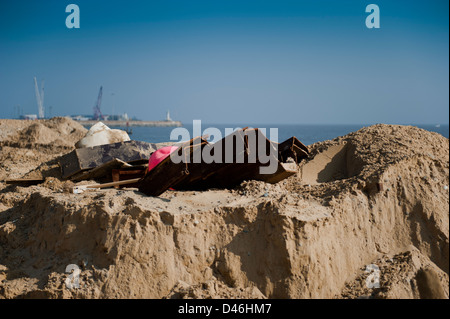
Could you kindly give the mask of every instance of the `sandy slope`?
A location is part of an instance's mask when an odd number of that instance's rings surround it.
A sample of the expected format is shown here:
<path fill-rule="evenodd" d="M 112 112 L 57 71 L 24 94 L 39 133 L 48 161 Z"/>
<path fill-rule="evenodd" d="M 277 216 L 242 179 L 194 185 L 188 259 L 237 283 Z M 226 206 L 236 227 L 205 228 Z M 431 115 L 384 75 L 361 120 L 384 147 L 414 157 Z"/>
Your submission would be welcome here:
<path fill-rule="evenodd" d="M 376 125 L 334 140 L 311 145 L 311 158 L 300 165 L 298 175 L 274 185 L 249 180 L 233 190 L 216 190 L 189 192 L 169 191 L 158 197 L 147 197 L 135 190 L 100 190 L 76 195 L 66 192 L 70 182 L 60 181 L 56 158 L 70 151 L 74 144 L 86 131 L 76 123 L 62 118 L 37 123 L 0 120 L 0 179 L 25 176 L 46 177 L 44 184 L 28 187 L 12 186 L 0 183 L 0 297 L 87 298 L 408 298 L 448 298 L 449 266 L 449 140 L 439 135 L 413 127 Z M 68 289 L 63 281 L 70 275 L 64 271 L 69 264 L 76 264 L 81 268 L 80 289 Z M 372 275 L 366 271 L 371 263 L 379 269 L 380 288 L 367 288 L 367 278 Z"/>

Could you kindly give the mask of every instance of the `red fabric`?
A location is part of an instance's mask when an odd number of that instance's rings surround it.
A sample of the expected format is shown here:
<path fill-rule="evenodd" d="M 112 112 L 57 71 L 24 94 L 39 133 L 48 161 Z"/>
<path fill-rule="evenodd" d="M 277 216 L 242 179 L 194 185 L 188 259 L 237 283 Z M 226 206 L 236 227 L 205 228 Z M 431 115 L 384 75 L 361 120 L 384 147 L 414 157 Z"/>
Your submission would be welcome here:
<path fill-rule="evenodd" d="M 173 152 L 177 149 L 178 149 L 178 147 L 172 146 L 168 146 L 159 149 L 154 152 L 151 156 L 149 160 L 148 172 L 156 166 L 166 158 Z"/>

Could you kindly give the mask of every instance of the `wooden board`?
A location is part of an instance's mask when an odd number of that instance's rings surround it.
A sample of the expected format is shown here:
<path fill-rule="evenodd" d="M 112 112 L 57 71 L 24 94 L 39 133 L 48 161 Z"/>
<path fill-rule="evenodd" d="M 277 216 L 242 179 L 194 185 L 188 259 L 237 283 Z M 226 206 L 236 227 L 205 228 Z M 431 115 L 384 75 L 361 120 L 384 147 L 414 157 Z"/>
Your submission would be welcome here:
<path fill-rule="evenodd" d="M 5 180 L 4 183 L 9 184 L 17 185 L 22 186 L 27 186 L 36 185 L 44 182 L 44 180 L 42 179 L 7 179 L 9 180 Z"/>

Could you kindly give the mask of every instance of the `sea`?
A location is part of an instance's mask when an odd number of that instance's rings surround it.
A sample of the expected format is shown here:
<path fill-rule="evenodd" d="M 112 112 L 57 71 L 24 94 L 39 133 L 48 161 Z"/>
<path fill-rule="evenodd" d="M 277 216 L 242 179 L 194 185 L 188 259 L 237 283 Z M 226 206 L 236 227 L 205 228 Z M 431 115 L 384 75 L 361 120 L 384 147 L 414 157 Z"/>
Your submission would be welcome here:
<path fill-rule="evenodd" d="M 298 125 L 287 124 L 281 125 L 277 124 L 267 125 L 246 126 L 264 129 L 266 129 L 266 136 L 271 140 L 276 140 L 270 133 L 270 128 L 278 128 L 277 142 L 281 142 L 293 136 L 297 137 L 303 144 L 308 145 L 318 142 L 332 139 L 349 134 L 369 125 L 313 125 L 298 124 Z M 132 127 L 131 139 L 141 141 L 153 143 L 170 142 L 179 142 L 182 138 L 176 136 L 171 140 L 171 134 L 175 127 Z M 205 128 L 217 128 L 223 137 L 227 135 L 230 129 L 235 129 L 245 127 L 241 125 L 231 124 L 207 124 L 201 123 L 201 131 L 203 136 Z M 449 139 L 449 125 L 419 125 L 415 124 L 414 126 L 430 131 L 438 133 Z M 185 130 L 184 134 L 188 133 L 190 138 L 194 137 L 193 124 L 189 123 L 182 126 Z M 126 130 L 128 128 L 122 127 L 110 127 Z"/>

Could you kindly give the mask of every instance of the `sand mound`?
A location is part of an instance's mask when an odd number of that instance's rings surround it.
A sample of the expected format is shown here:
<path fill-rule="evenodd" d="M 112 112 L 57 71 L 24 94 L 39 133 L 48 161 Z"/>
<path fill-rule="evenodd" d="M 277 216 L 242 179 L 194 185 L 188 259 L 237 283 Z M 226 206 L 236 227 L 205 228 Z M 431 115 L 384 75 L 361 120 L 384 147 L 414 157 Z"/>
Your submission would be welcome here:
<path fill-rule="evenodd" d="M 449 264 L 449 141 L 440 135 L 411 127 L 384 125 L 376 125 L 336 139 L 310 146 L 312 157 L 300 165 L 298 175 L 274 185 L 249 180 L 233 190 L 212 190 L 200 192 L 167 192 L 159 197 L 147 197 L 135 190 L 103 190 L 70 195 L 64 189 L 66 185 L 49 177 L 43 185 L 28 187 L 0 188 L 0 281 L 0 298 L 327 298 L 448 298 Z M 79 288 L 68 288 L 64 282 L 70 275 L 65 268 L 72 263 L 80 267 Z M 367 265 L 375 265 L 379 271 L 379 287 L 367 287 Z"/>
<path fill-rule="evenodd" d="M 372 175 L 377 174 L 388 166 L 413 156 L 428 157 L 432 159 L 438 158 L 444 161 L 448 157 L 449 141 L 438 134 L 412 127 L 389 125 L 376 125 L 331 141 L 316 144 L 312 146 L 312 155 L 308 161 L 302 165 L 301 174 L 302 182 L 306 184 L 315 184 L 347 179 L 358 175 L 362 178 L 367 178 Z"/>
<path fill-rule="evenodd" d="M 15 142 L 21 144 L 40 144 L 45 145 L 50 144 L 54 146 L 62 146 L 73 147 L 76 142 L 84 135 L 87 130 L 80 124 L 64 117 L 60 117 L 58 118 L 53 118 L 49 120 L 44 120 L 34 121 L 27 127 L 18 132 L 18 134 L 14 135 L 9 138 L 10 142 L 14 143 Z"/>
<path fill-rule="evenodd" d="M 75 144 L 87 131 L 82 125 L 68 118 L 59 117 L 46 120 L 27 121 L 11 120 L 0 120 L 0 180 L 20 178 L 31 178 L 54 177 L 58 176 L 59 169 L 55 160 L 58 157 L 69 152 L 73 149 Z"/>

